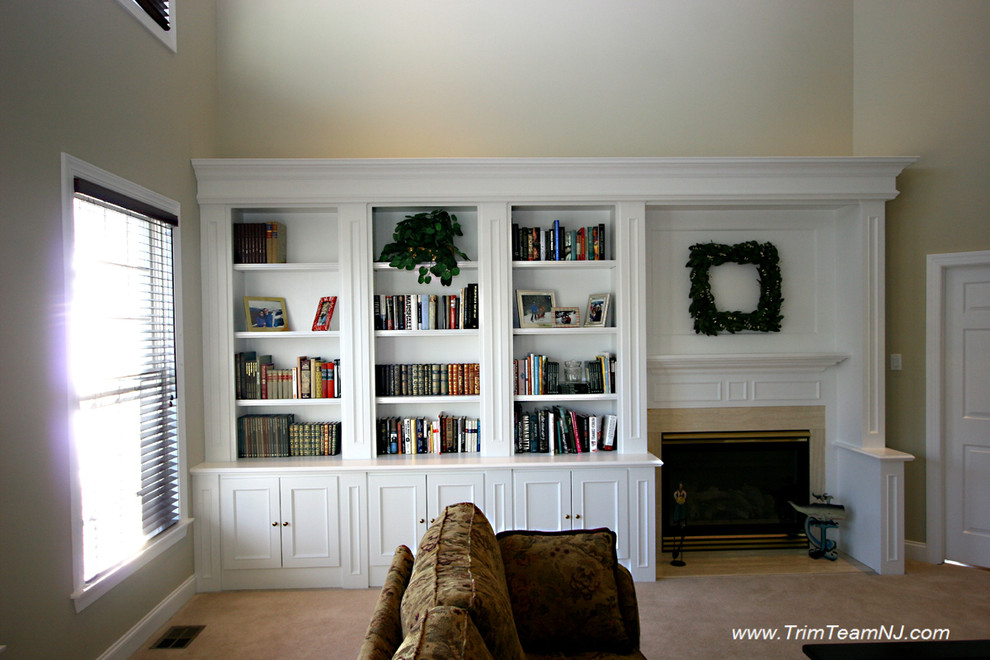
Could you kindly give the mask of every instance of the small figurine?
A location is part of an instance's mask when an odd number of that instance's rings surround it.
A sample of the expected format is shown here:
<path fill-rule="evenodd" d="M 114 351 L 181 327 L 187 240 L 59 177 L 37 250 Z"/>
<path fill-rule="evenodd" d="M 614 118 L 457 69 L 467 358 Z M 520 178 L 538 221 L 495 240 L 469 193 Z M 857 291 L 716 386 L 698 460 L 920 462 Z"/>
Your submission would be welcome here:
<path fill-rule="evenodd" d="M 672 551 L 672 559 L 670 563 L 673 566 L 682 567 L 686 565 L 682 558 L 683 554 L 683 548 L 686 531 L 687 516 L 686 501 L 687 495 L 682 482 L 679 482 L 678 488 L 674 493 L 674 506 L 672 514 L 672 523 L 680 528 L 680 541 L 677 547 Z"/>
<path fill-rule="evenodd" d="M 687 515 L 686 510 L 686 499 L 687 495 L 684 489 L 683 483 L 679 483 L 678 489 L 674 493 L 674 499 L 675 503 L 673 511 L 673 524 L 682 524 L 686 522 Z"/>

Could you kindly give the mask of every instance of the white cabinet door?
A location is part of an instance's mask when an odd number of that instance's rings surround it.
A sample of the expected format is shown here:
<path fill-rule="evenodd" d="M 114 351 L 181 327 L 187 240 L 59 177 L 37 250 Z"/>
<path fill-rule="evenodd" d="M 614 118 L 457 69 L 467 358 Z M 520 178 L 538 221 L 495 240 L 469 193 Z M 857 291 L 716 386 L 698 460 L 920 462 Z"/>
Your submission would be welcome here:
<path fill-rule="evenodd" d="M 340 565 L 338 483 L 337 476 L 322 477 L 286 477 L 281 480 L 282 566 L 287 567 L 334 567 Z"/>
<path fill-rule="evenodd" d="M 241 478 L 221 478 L 221 534 L 222 564 L 225 569 L 236 569 L 277 568 L 281 566 L 281 540 L 279 479 L 275 477 L 261 477 Z"/>
<path fill-rule="evenodd" d="M 427 474 L 427 507 L 430 525 L 446 506 L 462 502 L 472 502 L 483 511 L 485 510 L 484 483 L 484 472 L 467 472 L 461 473 L 444 472 Z"/>
<path fill-rule="evenodd" d="M 396 546 L 405 545 L 415 552 L 420 538 L 427 528 L 426 478 L 424 474 L 397 473 L 393 474 L 368 474 L 369 500 L 369 562 L 370 566 L 389 567 Z"/>
<path fill-rule="evenodd" d="M 571 529 L 571 495 L 570 470 L 517 470 L 513 475 L 514 528 L 518 529 L 548 531 L 558 531 Z"/>
<path fill-rule="evenodd" d="M 629 517 L 628 474 L 625 469 L 604 469 L 599 468 L 592 470 L 575 470 L 571 472 L 573 519 L 573 529 L 591 529 L 605 527 L 615 532 L 617 536 L 617 554 L 620 559 L 628 559 L 629 545 L 628 521 Z"/>

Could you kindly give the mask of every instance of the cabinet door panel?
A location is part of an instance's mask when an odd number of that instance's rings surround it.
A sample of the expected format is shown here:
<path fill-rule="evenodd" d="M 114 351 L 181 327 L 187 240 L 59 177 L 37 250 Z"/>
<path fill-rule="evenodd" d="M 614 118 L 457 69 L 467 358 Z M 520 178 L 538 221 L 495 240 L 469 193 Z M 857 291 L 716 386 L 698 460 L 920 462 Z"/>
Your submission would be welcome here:
<path fill-rule="evenodd" d="M 369 561 L 371 565 L 388 566 L 396 547 L 404 544 L 413 551 L 417 550 L 419 540 L 426 528 L 426 475 L 395 475 L 369 475 L 370 523 L 369 534 Z"/>
<path fill-rule="evenodd" d="M 620 559 L 628 558 L 628 476 L 626 470 L 616 469 L 596 469 L 594 470 L 575 470 L 572 474 L 574 528 L 592 529 L 606 526 L 617 534 L 617 552 Z"/>
<path fill-rule="evenodd" d="M 559 531 L 571 528 L 570 512 L 571 506 L 570 471 L 516 471 L 513 477 L 514 483 L 514 525 L 516 529 L 548 531 Z"/>
<path fill-rule="evenodd" d="M 283 567 L 325 567 L 340 566 L 339 532 L 338 477 L 293 477 L 281 479 L 282 537 Z"/>
<path fill-rule="evenodd" d="M 281 564 L 279 493 L 278 479 L 273 477 L 221 479 L 221 540 L 223 568 L 230 569 L 278 568 Z"/>
<path fill-rule="evenodd" d="M 463 502 L 472 502 L 484 511 L 484 474 L 480 473 L 468 473 L 452 474 L 444 473 L 427 475 L 427 506 L 430 524 L 447 505 Z"/>

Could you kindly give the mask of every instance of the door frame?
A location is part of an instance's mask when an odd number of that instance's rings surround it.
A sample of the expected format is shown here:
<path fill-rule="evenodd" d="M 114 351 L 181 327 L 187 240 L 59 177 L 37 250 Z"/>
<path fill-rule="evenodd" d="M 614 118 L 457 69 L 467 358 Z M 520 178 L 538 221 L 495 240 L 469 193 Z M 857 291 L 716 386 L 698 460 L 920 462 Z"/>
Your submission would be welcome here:
<path fill-rule="evenodd" d="M 934 254 L 927 255 L 926 332 L 926 539 L 928 562 L 937 564 L 945 561 L 945 440 L 943 436 L 944 422 L 944 334 L 945 280 L 949 269 L 971 266 L 990 266 L 990 250 Z"/>

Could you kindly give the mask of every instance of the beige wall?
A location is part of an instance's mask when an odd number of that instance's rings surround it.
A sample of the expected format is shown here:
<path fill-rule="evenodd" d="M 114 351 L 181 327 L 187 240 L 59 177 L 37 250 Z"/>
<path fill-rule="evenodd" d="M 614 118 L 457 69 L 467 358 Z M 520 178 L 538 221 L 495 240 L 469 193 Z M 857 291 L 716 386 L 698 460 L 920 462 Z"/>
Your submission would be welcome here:
<path fill-rule="evenodd" d="M 195 201 L 195 182 L 189 158 L 215 154 L 216 92 L 215 15 L 212 0 L 182 1 L 179 16 L 179 53 L 170 52 L 114 0 L 93 1 L 7 0 L 0 2 L 0 230 L 0 305 L 5 317 L 0 345 L 0 575 L 0 644 L 8 647 L 2 658 L 95 658 L 105 650 L 194 572 L 190 538 L 172 549 L 77 615 L 68 596 L 73 589 L 72 572 L 66 394 L 63 377 L 64 349 L 60 312 L 63 284 L 60 155 L 63 151 L 180 201 L 187 366 L 190 461 L 201 460 L 203 444 L 201 354 L 198 210 Z"/>
<path fill-rule="evenodd" d="M 925 542 L 925 374 L 926 254 L 990 249 L 990 187 L 987 180 L 990 162 L 990 4 L 983 0 L 947 1 L 916 0 L 857 1 L 855 11 L 854 151 L 856 155 L 879 154 L 916 155 L 921 158 L 898 179 L 901 195 L 887 206 L 887 351 L 903 354 L 903 371 L 887 373 L 887 444 L 919 457 L 906 466 L 906 537 Z"/>
<path fill-rule="evenodd" d="M 364 0 L 360 2 L 264 1 L 218 0 L 221 101 L 221 155 L 236 157 L 620 156 L 773 155 L 849 155 L 852 143 L 852 6 L 850 1 L 749 0 L 745 2 L 661 0 L 554 0 L 487 2 Z"/>

